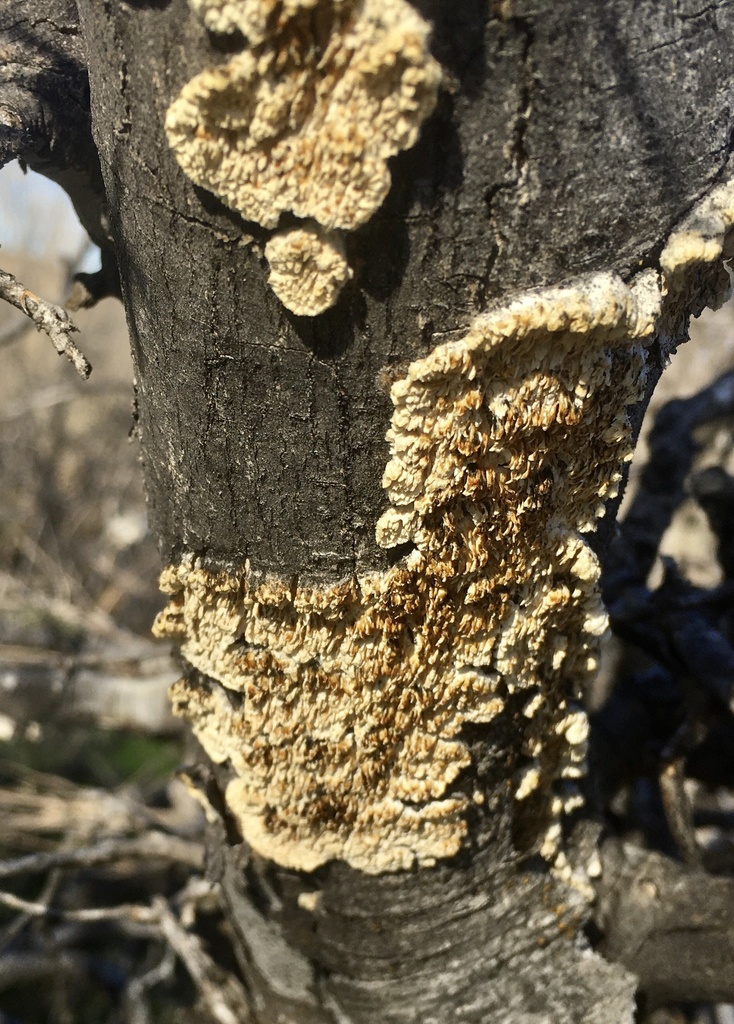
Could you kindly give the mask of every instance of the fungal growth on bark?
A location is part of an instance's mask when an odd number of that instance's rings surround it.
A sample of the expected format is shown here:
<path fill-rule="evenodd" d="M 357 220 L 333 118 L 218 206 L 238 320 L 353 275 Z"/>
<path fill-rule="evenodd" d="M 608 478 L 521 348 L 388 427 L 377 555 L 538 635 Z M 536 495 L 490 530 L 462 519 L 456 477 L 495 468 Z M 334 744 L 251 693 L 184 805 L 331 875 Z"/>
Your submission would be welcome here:
<path fill-rule="evenodd" d="M 193 670 L 172 688 L 175 711 L 188 719 L 212 761 L 230 767 L 226 799 L 245 840 L 259 853 L 286 867 L 308 870 L 336 858 L 371 874 L 425 865 L 456 854 L 466 838 L 469 807 L 496 808 L 510 789 L 526 852 L 538 851 L 564 879 L 573 881 L 563 850 L 563 818 L 582 803 L 576 782 L 583 773 L 588 725 L 581 702 L 607 622 L 599 591 L 599 565 L 587 539 L 618 489 L 622 468 L 632 452 L 628 408 L 643 399 L 652 343 L 671 348 L 665 334 L 684 289 L 690 305 L 692 279 L 701 304 L 716 305 L 727 292 L 728 229 L 734 221 L 734 185 L 721 185 L 687 218 L 662 252 L 662 271 L 643 270 L 629 284 L 612 274 L 596 274 L 562 287 L 533 291 L 478 317 L 463 338 L 445 342 L 412 363 L 391 389 L 390 457 L 382 479 L 389 506 L 375 525 L 380 546 L 413 545 L 392 568 L 319 589 L 267 577 L 245 565 L 238 571 L 212 572 L 193 554 L 164 571 L 160 586 L 172 597 L 155 625 L 158 635 L 176 639 Z M 522 741 L 510 758 L 502 787 L 462 786 L 462 772 L 472 761 L 463 726 L 504 722 Z"/>
<path fill-rule="evenodd" d="M 441 72 L 428 50 L 429 26 L 405 0 L 191 0 L 207 28 L 217 32 L 242 31 L 250 46 L 227 63 L 193 77 L 169 108 L 166 120 L 167 137 L 181 167 L 196 184 L 213 192 L 246 219 L 275 229 L 283 212 L 313 220 L 326 229 L 351 230 L 365 223 L 381 205 L 390 188 L 389 158 L 416 143 L 421 124 L 434 108 Z M 347 276 L 336 277 L 327 270 L 324 282 L 316 282 L 308 316 L 323 311 L 334 303 Z M 271 285 L 290 310 L 290 289 L 279 291 L 280 273 L 271 274 Z M 294 238 L 291 250 L 302 244 Z"/>
<path fill-rule="evenodd" d="M 734 253 L 734 246 L 729 230 L 734 223 L 734 183 L 724 182 L 713 189 L 709 195 L 698 204 L 671 235 L 660 257 L 660 264 L 664 273 L 669 300 L 679 301 L 679 293 L 685 294 L 692 276 L 718 262 L 721 269 L 706 293 L 701 293 L 696 313 L 705 305 L 715 308 L 728 296 L 732 281 L 731 272 L 727 266 Z"/>
<path fill-rule="evenodd" d="M 190 0 L 191 6 L 202 19 L 208 30 L 214 33 L 226 33 L 238 31 L 245 35 L 252 46 L 262 43 L 267 35 L 277 31 L 298 14 L 316 8 L 323 0 Z M 331 6 L 336 9 L 352 0 L 331 0 Z"/>
<path fill-rule="evenodd" d="M 329 308 L 335 303 L 341 289 L 352 275 L 339 234 L 335 232 L 327 232 L 314 224 L 298 229 L 276 233 L 265 246 L 265 254 L 270 266 L 269 283 L 286 307 L 297 315 L 313 316 Z"/>
<path fill-rule="evenodd" d="M 643 270 L 626 282 L 609 272 L 528 293 L 479 316 L 461 338 L 439 344 L 393 384 L 390 454 L 382 482 L 389 505 L 375 525 L 382 548 L 412 547 L 392 568 L 320 588 L 262 575 L 258 566 L 214 571 L 192 553 L 165 571 L 160 585 L 172 597 L 157 623 L 157 634 L 177 639 L 192 671 L 172 689 L 176 711 L 190 720 L 209 757 L 229 768 L 226 800 L 245 840 L 259 853 L 286 867 L 310 870 L 333 858 L 372 874 L 430 864 L 457 853 L 468 834 L 469 808 L 498 806 L 510 787 L 524 852 L 537 851 L 564 874 L 562 820 L 581 803 L 576 781 L 583 774 L 588 723 L 581 702 L 607 622 L 599 591 L 599 565 L 587 539 L 618 489 L 633 437 L 627 409 L 644 398 L 652 342 L 668 350 L 665 333 L 699 273 L 701 305 L 714 303 L 729 281 L 709 268 L 722 257 L 733 214 L 732 185 L 721 185 L 686 218 L 661 252 L 660 271 Z M 312 316 L 333 304 L 349 274 L 339 234 L 367 222 L 390 188 L 389 157 L 412 144 L 434 104 L 441 72 L 427 49 L 428 27 L 404 0 L 198 0 L 193 4 L 211 31 L 245 33 L 249 48 L 190 81 L 167 113 L 168 138 L 185 173 L 249 219 L 273 230 L 286 212 L 309 222 L 273 235 L 266 248 L 274 289 L 291 311 Z M 507 760 L 507 778 L 494 791 L 462 780 L 471 759 L 465 726 L 502 723 L 523 739 Z"/>
<path fill-rule="evenodd" d="M 410 541 L 415 549 L 390 570 L 315 590 L 271 579 L 258 584 L 246 565 L 239 574 L 212 575 L 193 557 L 163 573 L 162 588 L 173 596 L 157 624 L 157 634 L 180 639 L 185 659 L 212 682 L 181 680 L 173 689 L 174 708 L 190 720 L 209 757 L 234 769 L 225 796 L 246 840 L 260 853 L 288 867 L 310 870 L 335 857 L 370 873 L 404 868 L 456 854 L 465 838 L 468 805 L 497 801 L 501 793 L 461 790 L 460 775 L 471 759 L 460 729 L 512 713 L 523 749 L 509 772 L 517 802 L 532 802 L 534 829 L 530 844 L 553 862 L 559 853 L 560 817 L 579 803 L 575 783 L 583 770 L 587 723 L 579 702 L 583 684 L 595 667 L 598 642 L 607 625 L 598 590 L 599 564 L 584 538 L 617 488 L 623 462 L 631 452 L 626 407 L 640 399 L 644 386 L 644 342 L 652 336 L 660 302 L 656 276 L 647 271 L 631 289 L 612 275 L 597 275 L 570 287 L 532 293 L 478 319 L 463 339 L 443 344 L 412 364 L 392 389 L 391 457 L 382 481 L 391 505 L 377 524 L 377 539 L 385 548 Z"/>

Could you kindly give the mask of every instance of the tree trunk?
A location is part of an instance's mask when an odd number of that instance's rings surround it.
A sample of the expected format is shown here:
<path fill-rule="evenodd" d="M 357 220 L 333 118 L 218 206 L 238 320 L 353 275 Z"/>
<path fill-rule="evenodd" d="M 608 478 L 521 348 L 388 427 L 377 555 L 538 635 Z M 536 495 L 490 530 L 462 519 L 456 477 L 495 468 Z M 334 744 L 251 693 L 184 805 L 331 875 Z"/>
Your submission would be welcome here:
<path fill-rule="evenodd" d="M 584 934 L 598 869 L 597 830 L 581 808 L 587 727 L 582 702 L 605 623 L 598 593 L 599 560 L 640 414 L 670 351 L 686 337 L 689 316 L 724 296 L 734 210 L 731 170 L 734 13 L 727 2 L 468 0 L 318 0 L 311 4 L 78 0 L 78 15 L 60 0 L 4 5 L 2 36 L 24 58 L 1 86 L 9 157 L 97 174 L 84 126 L 44 88 L 53 75 L 90 86 L 93 134 L 106 192 L 81 190 L 114 244 L 135 359 L 137 418 L 152 528 L 159 539 L 170 602 L 156 629 L 182 644 L 184 674 L 172 697 L 203 745 L 201 781 L 210 817 L 210 870 L 222 887 L 256 1021 L 301 1024 L 632 1022 L 636 977 L 589 950 Z M 366 216 L 328 213 L 328 195 L 341 202 L 342 179 L 325 180 L 337 129 L 311 153 L 298 201 L 284 206 L 291 181 L 274 177 L 272 204 L 256 217 L 232 184 L 256 130 L 241 112 L 260 83 L 298 82 L 281 135 L 301 144 L 295 111 L 338 103 L 341 78 L 325 100 L 313 82 L 349 53 L 368 58 L 350 39 L 371 31 L 365 103 L 377 96 L 377 116 L 357 125 L 357 151 L 384 130 L 391 188 Z M 341 269 L 316 315 L 300 315 L 322 288 L 321 274 L 297 302 L 276 279 L 274 232 L 289 245 L 303 225 Z M 410 79 L 411 129 L 382 123 Z M 184 91 L 183 115 L 203 119 L 181 143 L 170 109 Z M 363 98 L 329 115 L 346 134 Z M 269 142 L 255 152 L 258 175 L 273 169 Z M 440 72 L 421 49 L 425 24 Z M 59 152 L 73 128 L 85 143 Z M 210 173 L 210 143 L 226 170 Z M 50 105 L 42 123 L 27 98 Z"/>

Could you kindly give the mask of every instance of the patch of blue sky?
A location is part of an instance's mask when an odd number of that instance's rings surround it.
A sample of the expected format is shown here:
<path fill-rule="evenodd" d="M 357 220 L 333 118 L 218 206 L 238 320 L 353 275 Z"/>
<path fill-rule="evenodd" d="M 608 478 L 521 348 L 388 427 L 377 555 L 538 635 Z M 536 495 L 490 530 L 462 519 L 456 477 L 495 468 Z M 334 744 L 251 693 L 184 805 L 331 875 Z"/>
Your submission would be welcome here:
<path fill-rule="evenodd" d="M 43 176 L 30 171 L 24 173 L 16 161 L 0 170 L 0 246 L 8 250 L 23 252 L 35 258 L 62 259 L 73 264 L 75 270 L 93 272 L 100 267 L 99 249 L 92 245 L 79 222 L 70 200 L 59 186 Z"/>

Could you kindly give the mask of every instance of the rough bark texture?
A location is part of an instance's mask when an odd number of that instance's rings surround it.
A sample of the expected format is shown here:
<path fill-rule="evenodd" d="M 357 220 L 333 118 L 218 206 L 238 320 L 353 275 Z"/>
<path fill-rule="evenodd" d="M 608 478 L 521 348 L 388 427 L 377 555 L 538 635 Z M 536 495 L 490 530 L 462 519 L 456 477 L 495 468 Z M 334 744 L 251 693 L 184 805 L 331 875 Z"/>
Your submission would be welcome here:
<path fill-rule="evenodd" d="M 424 353 L 450 332 L 460 331 L 494 298 L 525 287 L 556 282 L 590 270 L 615 270 L 624 275 L 653 263 L 672 227 L 723 174 L 729 150 L 731 84 L 725 71 L 733 35 L 730 6 L 604 4 L 593 16 L 587 7 L 514 4 L 510 19 L 487 18 L 486 3 L 417 5 L 434 24 L 435 54 L 455 79 L 416 147 L 393 163 L 394 186 L 384 206 L 352 242 L 359 278 L 336 309 L 313 321 L 286 314 L 265 283 L 261 238 L 210 195 L 187 184 L 161 134 L 168 104 L 195 73 L 222 60 L 185 4 L 179 3 L 81 5 L 95 103 L 97 140 L 114 226 L 139 377 L 139 408 L 152 526 L 160 537 L 164 559 L 172 560 L 182 547 L 226 560 L 249 558 L 255 569 L 310 580 L 339 580 L 355 570 L 381 568 L 386 557 L 374 542 L 374 519 L 386 504 L 380 483 L 385 464 L 389 398 L 376 382 L 382 369 Z"/>
<path fill-rule="evenodd" d="M 193 552 L 214 569 L 236 567 L 248 558 L 254 574 L 322 586 L 388 567 L 403 551 L 384 551 L 375 541 L 374 524 L 387 505 L 381 479 L 389 453 L 384 439 L 392 410 L 384 381 L 445 340 L 463 336 L 476 314 L 521 289 L 558 284 L 593 271 L 614 271 L 626 281 L 658 263 L 669 235 L 705 195 L 726 178 L 732 143 L 734 4 L 649 0 L 533 2 L 419 0 L 415 5 L 434 26 L 433 52 L 444 68 L 444 90 L 415 147 L 392 160 L 393 186 L 381 210 L 346 242 L 355 277 L 334 309 L 312 320 L 286 313 L 267 285 L 263 232 L 187 181 L 167 146 L 163 127 L 168 106 L 193 75 L 224 60 L 237 39 L 208 36 L 184 0 L 116 3 L 79 0 L 79 16 L 91 88 L 94 137 L 104 180 L 136 365 L 138 418 L 152 523 L 166 563 Z M 634 977 L 585 950 L 581 930 L 588 899 L 549 876 L 545 863 L 521 858 L 509 799 L 471 814 L 469 840 L 457 856 L 425 869 L 369 876 L 336 861 L 310 874 L 289 871 L 249 854 L 222 804 L 215 772 L 206 788 L 224 824 L 212 826 L 212 873 L 221 881 L 239 939 L 239 956 L 258 1024 L 400 1024 L 588 1022 L 623 1024 L 632 1020 Z M 3 5 L 3 36 L 43 53 L 39 25 L 82 86 L 81 46 L 71 4 L 68 29 L 59 28 L 56 1 Z M 516 758 L 517 738 L 510 719 L 495 726 L 466 726 L 471 779 L 489 779 L 494 790 Z M 723 270 L 718 263 L 685 283 L 668 309 L 659 345 L 670 347 L 685 337 L 688 313 L 721 291 Z M 566 845 L 569 859 L 589 860 L 595 833 L 581 826 Z M 665 357 L 654 349 L 648 360 L 653 380 Z M 7 77 L 0 100 L 7 110 Z"/>

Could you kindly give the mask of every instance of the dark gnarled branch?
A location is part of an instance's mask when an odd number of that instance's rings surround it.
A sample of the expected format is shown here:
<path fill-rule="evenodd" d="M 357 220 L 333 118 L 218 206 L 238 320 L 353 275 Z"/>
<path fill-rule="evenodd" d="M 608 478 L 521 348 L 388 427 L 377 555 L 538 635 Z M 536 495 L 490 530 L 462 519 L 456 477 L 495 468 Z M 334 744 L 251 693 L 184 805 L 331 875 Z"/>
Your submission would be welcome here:
<path fill-rule="evenodd" d="M 18 0 L 0 6 L 0 43 L 3 55 L 2 78 L 0 82 L 0 167 L 15 159 L 59 184 L 68 194 L 83 226 L 92 240 L 102 250 L 102 270 L 92 283 L 84 282 L 87 306 L 105 295 L 120 294 L 113 244 L 108 227 L 105 197 L 98 154 L 92 135 L 89 86 L 84 49 L 75 3 L 70 0 Z"/>
<path fill-rule="evenodd" d="M 610 840 L 602 849 L 603 872 L 595 921 L 604 936 L 600 949 L 608 959 L 621 963 L 639 977 L 640 989 L 650 1006 L 680 1001 L 734 1002 L 734 974 L 731 961 L 731 937 L 734 932 L 734 880 L 688 870 L 664 856 Z"/>

